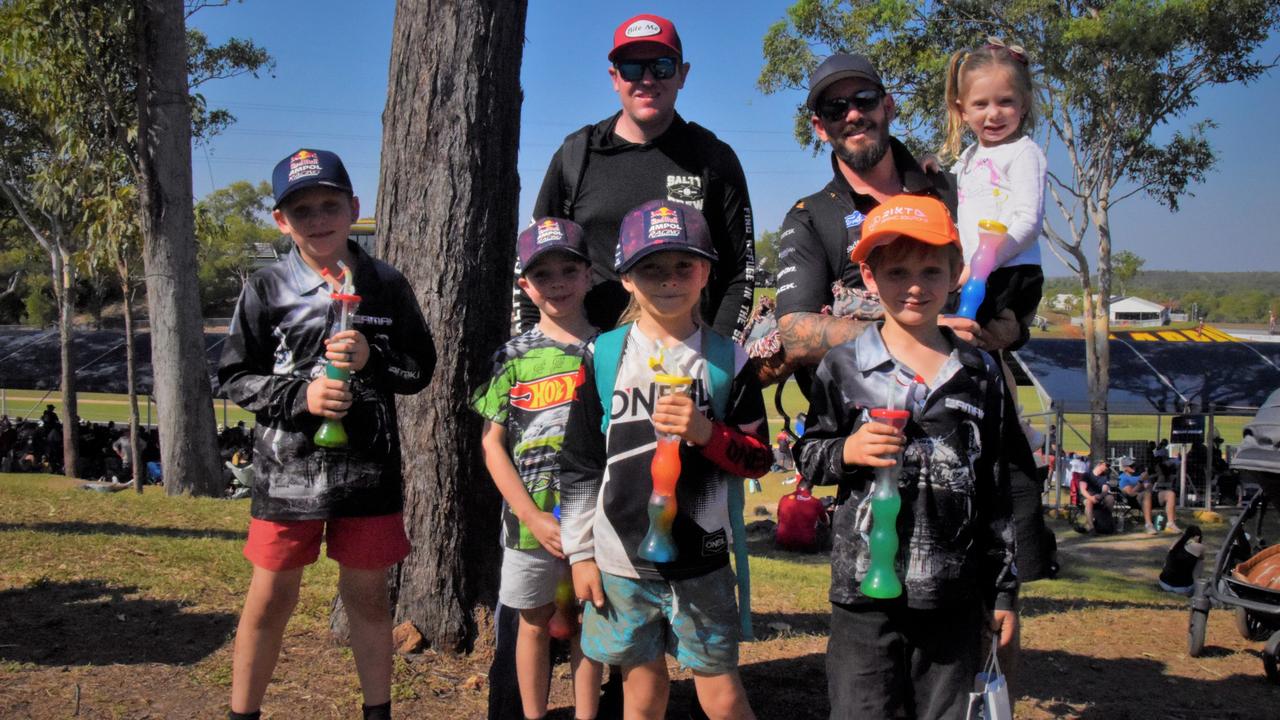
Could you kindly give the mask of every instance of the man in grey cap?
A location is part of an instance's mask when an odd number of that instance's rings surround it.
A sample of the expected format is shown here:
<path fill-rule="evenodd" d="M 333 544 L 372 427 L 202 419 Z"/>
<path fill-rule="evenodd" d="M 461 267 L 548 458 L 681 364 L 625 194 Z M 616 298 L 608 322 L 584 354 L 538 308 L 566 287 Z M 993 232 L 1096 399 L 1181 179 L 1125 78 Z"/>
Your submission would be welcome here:
<path fill-rule="evenodd" d="M 808 393 L 812 372 L 830 349 L 856 338 L 868 325 L 882 317 L 879 297 L 864 287 L 859 266 L 849 256 L 860 239 L 864 216 L 890 197 L 904 193 L 934 196 L 943 201 L 954 216 L 958 197 L 953 180 L 941 172 L 925 173 L 905 146 L 888 133 L 895 114 L 895 104 L 872 63 L 860 54 L 836 54 L 823 61 L 811 75 L 807 104 L 816 136 L 831 147 L 833 178 L 821 190 L 797 201 L 784 220 L 780 234 L 776 311 L 784 359 L 771 363 L 778 375 L 794 370 L 802 390 Z M 960 337 L 994 353 L 1018 341 L 1022 332 L 1011 311 L 1006 311 L 983 326 L 965 318 L 941 317 L 938 323 L 948 325 Z M 1017 647 L 1017 618 L 1013 612 L 1001 611 L 996 632 L 1003 650 Z M 1011 431 L 1018 432 L 1011 402 L 1006 402 Z M 836 502 L 848 499 L 844 491 Z"/>
<path fill-rule="evenodd" d="M 864 288 L 857 263 L 850 262 L 850 252 L 859 239 L 864 215 L 891 196 L 906 193 L 936 196 L 955 214 L 956 189 L 944 173 L 925 173 L 903 144 L 889 135 L 889 126 L 895 115 L 895 104 L 870 60 L 859 54 L 835 54 L 821 63 L 811 76 L 807 105 L 812 113 L 810 121 L 817 136 L 831 147 L 832 179 L 824 188 L 794 203 L 781 228 L 776 312 L 787 366 L 800 369 L 816 367 L 828 350 L 859 335 L 867 322 L 880 318 L 879 298 Z M 808 390 L 803 371 L 800 377 L 802 389 Z M 832 307 L 832 314 L 822 313 L 824 307 Z"/>

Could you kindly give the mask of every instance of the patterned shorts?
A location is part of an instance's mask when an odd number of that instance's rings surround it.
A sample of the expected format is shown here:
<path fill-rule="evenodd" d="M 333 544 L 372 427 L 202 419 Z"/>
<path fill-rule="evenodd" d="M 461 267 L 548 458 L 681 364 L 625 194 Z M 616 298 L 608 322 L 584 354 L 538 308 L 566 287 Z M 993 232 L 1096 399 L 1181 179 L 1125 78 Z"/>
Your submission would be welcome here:
<path fill-rule="evenodd" d="M 580 648 L 588 658 L 611 665 L 636 666 L 655 660 L 665 651 L 674 656 L 681 666 L 706 674 L 723 674 L 737 669 L 740 626 L 735 592 L 736 582 L 731 568 L 727 565 L 704 576 L 676 581 L 640 580 L 601 573 L 606 602 L 604 609 L 597 611 L 589 602 L 585 607 Z"/>

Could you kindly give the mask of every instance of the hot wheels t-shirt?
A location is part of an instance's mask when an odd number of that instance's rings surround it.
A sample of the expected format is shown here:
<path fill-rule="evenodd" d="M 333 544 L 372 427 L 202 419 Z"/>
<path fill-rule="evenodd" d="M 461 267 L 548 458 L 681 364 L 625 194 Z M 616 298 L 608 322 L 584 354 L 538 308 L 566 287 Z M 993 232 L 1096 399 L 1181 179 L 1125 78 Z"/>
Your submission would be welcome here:
<path fill-rule="evenodd" d="M 550 338 L 536 327 L 510 340 L 494 354 L 492 378 L 473 393 L 472 408 L 483 417 L 506 428 L 508 452 L 527 492 L 540 510 L 551 513 L 559 503 L 559 456 L 570 406 L 576 388 L 584 349 L 582 345 L 560 343 Z M 504 502 L 502 511 L 503 545 L 509 548 L 529 550 L 540 547 L 538 540 Z"/>

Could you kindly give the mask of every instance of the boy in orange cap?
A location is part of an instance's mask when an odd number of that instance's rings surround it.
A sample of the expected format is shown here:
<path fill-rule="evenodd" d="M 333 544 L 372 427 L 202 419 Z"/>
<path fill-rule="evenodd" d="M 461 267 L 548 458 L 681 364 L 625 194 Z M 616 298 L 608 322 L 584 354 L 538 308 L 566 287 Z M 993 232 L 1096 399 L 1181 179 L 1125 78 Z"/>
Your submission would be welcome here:
<path fill-rule="evenodd" d="M 816 484 L 839 484 L 833 531 L 831 603 L 832 615 L 827 667 L 832 718 L 895 717 L 963 718 L 980 661 L 982 626 L 988 624 L 999 633 L 1015 630 L 1017 582 L 1008 485 L 997 470 L 1004 389 L 994 360 L 937 324 L 939 315 L 964 263 L 957 232 L 943 203 L 931 197 L 898 195 L 869 212 L 850 259 L 859 264 L 866 287 L 880 295 L 886 316 L 854 340 L 830 350 L 816 371 L 806 431 L 795 450 L 798 471 Z M 869 564 L 870 494 L 875 468 L 892 466 L 901 451 L 899 549 L 895 565 L 903 587 L 902 596 L 891 600 L 872 599 L 859 589 Z M 903 431 L 869 419 L 869 409 L 882 406 L 894 384 L 907 388 L 906 407 L 912 417 Z"/>

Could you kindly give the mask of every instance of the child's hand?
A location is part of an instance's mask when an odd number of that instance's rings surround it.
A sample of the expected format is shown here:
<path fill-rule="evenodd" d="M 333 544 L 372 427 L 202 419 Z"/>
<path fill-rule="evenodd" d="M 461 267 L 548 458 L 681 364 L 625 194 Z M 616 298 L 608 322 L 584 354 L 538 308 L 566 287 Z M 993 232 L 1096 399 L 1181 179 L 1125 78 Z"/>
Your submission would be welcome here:
<path fill-rule="evenodd" d="M 893 456 L 902 451 L 905 444 L 905 439 L 902 433 L 891 425 L 875 422 L 866 422 L 852 435 L 846 438 L 843 449 L 843 461 L 846 466 L 853 465 L 872 467 L 889 467 L 897 464 Z"/>
<path fill-rule="evenodd" d="M 575 596 L 580 601 L 589 602 L 598 609 L 602 609 L 605 601 L 600 572 L 593 558 L 574 563 L 571 567 Z"/>
<path fill-rule="evenodd" d="M 927 153 L 920 162 L 920 166 L 922 171 L 927 174 L 941 172 L 941 164 L 938 156 L 932 153 Z"/>
<path fill-rule="evenodd" d="M 329 379 L 322 375 L 312 381 L 306 389 L 307 409 L 310 414 L 321 417 L 337 420 L 345 416 L 351 405 L 352 397 L 343 380 Z"/>
<path fill-rule="evenodd" d="M 651 418 L 655 429 L 659 432 L 678 435 L 697 446 L 705 446 L 710 439 L 713 427 L 712 422 L 696 408 L 691 397 L 681 394 L 670 394 L 658 399 Z"/>
<path fill-rule="evenodd" d="M 998 639 L 998 647 L 1004 648 L 1010 645 L 1018 635 L 1019 623 L 1019 618 L 1016 611 L 996 609 L 989 628 Z"/>
<path fill-rule="evenodd" d="M 561 559 L 566 558 L 562 550 L 560 525 L 552 513 L 537 511 L 530 517 L 521 519 L 545 550 L 554 556 Z"/>
<path fill-rule="evenodd" d="M 363 369 L 369 360 L 370 350 L 366 338 L 358 330 L 347 330 L 336 334 L 332 337 L 325 340 L 326 350 L 325 356 L 335 367 L 353 372 L 357 372 Z"/>
<path fill-rule="evenodd" d="M 957 282 L 957 288 L 962 288 L 969 279 L 971 274 L 971 267 L 969 264 L 965 264 Z"/>

